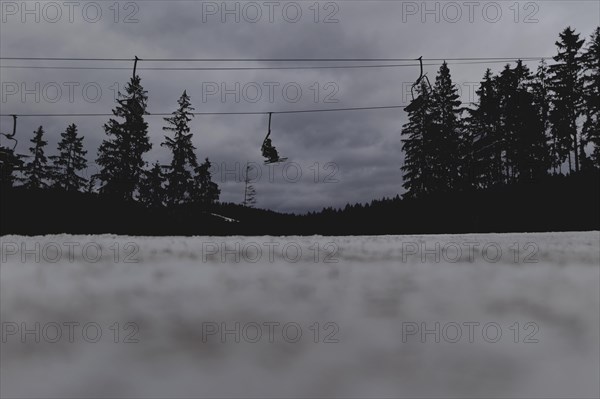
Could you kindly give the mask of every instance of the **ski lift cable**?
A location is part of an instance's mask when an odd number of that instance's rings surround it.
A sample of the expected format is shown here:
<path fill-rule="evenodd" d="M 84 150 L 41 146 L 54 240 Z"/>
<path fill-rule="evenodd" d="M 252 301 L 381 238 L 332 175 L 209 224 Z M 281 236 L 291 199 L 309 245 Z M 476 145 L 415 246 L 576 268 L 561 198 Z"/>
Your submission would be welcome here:
<path fill-rule="evenodd" d="M 404 109 L 407 105 L 386 105 L 382 106 L 351 107 L 343 108 L 333 108 L 289 110 L 271 111 L 242 111 L 220 112 L 197 112 L 189 113 L 195 116 L 239 115 L 257 115 L 280 114 L 316 113 L 321 112 L 347 112 L 356 111 L 377 110 L 400 109 Z M 1 113 L 0 117 L 4 117 L 16 115 L 20 117 L 99 117 L 114 116 L 114 113 L 37 113 L 15 114 L 7 114 Z M 167 113 L 161 112 L 159 113 L 149 112 L 144 116 L 172 116 L 173 112 Z M 475 105 L 471 102 L 461 103 L 463 106 Z"/>
<path fill-rule="evenodd" d="M 156 71 L 229 71 L 252 70 L 302 70 L 325 69 L 358 69 L 391 68 L 414 67 L 420 64 L 375 64 L 373 65 L 342 65 L 280 66 L 258 67 L 143 67 L 137 68 L 137 70 Z M 33 69 L 56 70 L 129 70 L 132 68 L 126 67 L 109 67 L 87 66 L 45 66 L 23 65 L 0 65 L 0 69 Z M 512 63 L 517 61 L 511 59 L 505 59 L 501 60 L 481 61 L 464 61 L 448 62 L 449 65 L 474 65 L 504 63 Z M 424 63 L 423 66 L 440 66 L 436 63 Z M 536 59 L 521 60 L 527 62 L 538 61 Z"/>
<path fill-rule="evenodd" d="M 404 105 L 391 105 L 387 106 L 360 107 L 338 108 L 310 109 L 271 111 L 243 111 L 221 112 L 199 112 L 189 113 L 195 116 L 220 115 L 255 115 L 280 114 L 308 113 L 325 112 L 357 111 L 368 110 L 398 109 L 406 107 Z M 115 115 L 112 113 L 30 113 L 26 114 L 16 114 L 21 117 L 90 117 L 113 116 Z M 149 113 L 145 116 L 172 116 L 174 113 Z M 14 114 L 0 114 L 1 117 L 11 116 Z"/>
<path fill-rule="evenodd" d="M 419 58 L 139 58 L 138 61 L 155 62 L 358 62 L 403 62 L 415 61 Z M 137 58 L 94 58 L 70 57 L 0 57 L 1 60 L 40 61 L 83 61 L 106 62 L 129 62 L 133 61 Z M 515 60 L 519 59 L 524 60 L 535 60 L 548 59 L 552 57 L 456 57 L 452 58 L 423 58 L 423 61 L 484 61 Z"/>
<path fill-rule="evenodd" d="M 283 114 L 304 113 L 327 112 L 350 111 L 373 110 L 408 108 L 403 105 L 390 105 L 386 106 L 362 107 L 340 108 L 315 109 L 272 111 L 268 112 L 262 111 L 246 111 L 224 112 L 200 112 L 190 113 L 195 116 L 206 115 L 259 115 L 268 114 L 270 120 L 272 114 Z M 29 117 L 79 117 L 102 116 L 113 116 L 113 113 L 103 113 L 57 114 L 43 114 L 21 114 L 18 116 Z M 420 71 L 420 75 L 413 87 L 423 79 L 426 79 L 430 87 L 429 81 L 423 71 L 424 61 L 425 59 L 421 56 L 415 61 L 419 61 Z M 138 61 L 144 61 L 136 55 L 133 59 L 125 59 L 128 61 L 134 61 L 133 76 L 135 79 Z M 173 113 L 145 113 L 149 116 L 171 116 Z M 0 114 L 0 116 L 8 116 L 8 114 Z M 17 114 L 9 114 L 15 118 Z M 15 58 L 0 58 L 1 59 L 17 59 Z M 41 58 L 30 58 L 33 59 L 43 59 Z M 335 59 L 326 59 L 330 61 Z M 414 95 L 413 100 L 414 103 Z"/>

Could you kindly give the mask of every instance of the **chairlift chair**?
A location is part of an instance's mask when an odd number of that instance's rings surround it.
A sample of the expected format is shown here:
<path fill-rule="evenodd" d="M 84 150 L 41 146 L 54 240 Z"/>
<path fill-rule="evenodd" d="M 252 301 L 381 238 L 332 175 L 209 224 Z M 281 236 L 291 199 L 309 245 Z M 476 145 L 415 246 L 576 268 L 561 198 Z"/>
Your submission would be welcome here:
<path fill-rule="evenodd" d="M 12 114 L 13 118 L 13 129 L 12 134 L 4 133 L 0 132 L 0 135 L 5 137 L 9 140 L 14 142 L 14 145 L 11 147 L 5 147 L 0 145 L 0 173 L 6 173 L 5 167 L 9 168 L 6 170 L 21 170 L 22 166 L 22 162 L 20 161 L 20 157 L 15 155 L 14 151 L 18 143 L 18 140 L 14 138 L 16 132 L 17 116 Z"/>
<path fill-rule="evenodd" d="M 269 117 L 268 132 L 264 140 L 261 148 L 262 154 L 266 159 L 265 164 L 269 164 L 285 162 L 289 158 L 283 158 L 279 156 L 277 149 L 274 147 L 270 138 L 271 132 L 271 125 L 272 113 L 269 113 Z"/>
<path fill-rule="evenodd" d="M 13 119 L 13 129 L 12 134 L 9 134 L 0 132 L 0 135 L 4 136 L 9 140 L 13 141 L 14 145 L 9 149 L 13 152 L 19 142 L 14 137 L 16 134 L 16 129 L 17 117 L 16 115 L 12 115 Z"/>
<path fill-rule="evenodd" d="M 419 107 L 423 101 L 423 97 L 424 93 L 420 93 L 419 95 L 415 97 L 415 89 L 421 84 L 423 80 L 426 82 L 428 91 L 431 92 L 432 88 L 429 80 L 427 76 L 423 71 L 423 61 L 421 55 L 418 59 L 420 66 L 420 74 L 418 78 L 411 87 L 411 93 L 412 101 L 405 109 L 406 112 L 411 112 Z"/>

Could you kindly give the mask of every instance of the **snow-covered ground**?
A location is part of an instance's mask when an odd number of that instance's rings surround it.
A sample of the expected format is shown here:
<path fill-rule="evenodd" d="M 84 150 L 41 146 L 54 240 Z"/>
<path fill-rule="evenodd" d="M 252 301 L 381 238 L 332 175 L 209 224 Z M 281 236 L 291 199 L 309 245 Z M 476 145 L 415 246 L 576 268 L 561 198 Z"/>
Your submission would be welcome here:
<path fill-rule="evenodd" d="M 355 237 L 177 237 L 161 238 L 102 236 L 1 237 L 0 300 L 2 339 L 0 354 L 0 397 L 171 397 L 521 397 L 600 397 L 600 232 L 573 233 Z"/>

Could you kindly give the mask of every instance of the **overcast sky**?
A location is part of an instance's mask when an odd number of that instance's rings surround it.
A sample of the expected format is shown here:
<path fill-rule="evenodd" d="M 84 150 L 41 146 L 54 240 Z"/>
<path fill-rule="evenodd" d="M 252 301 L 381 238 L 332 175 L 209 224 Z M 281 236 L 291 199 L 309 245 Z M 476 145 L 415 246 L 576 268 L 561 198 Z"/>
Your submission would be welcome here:
<path fill-rule="evenodd" d="M 0 29 L 0 56 L 5 57 L 159 58 L 371 58 L 552 57 L 555 53 L 555 42 L 560 31 L 570 24 L 587 39 L 600 21 L 599 1 L 509 1 L 485 2 L 318 1 L 273 2 L 229 1 L 120 1 L 91 2 L 2 1 L 2 23 Z M 221 187 L 223 201 L 242 202 L 244 186 L 240 181 L 246 161 L 261 167 L 256 184 L 257 206 L 282 211 L 306 211 L 402 194 L 400 129 L 407 119 L 402 109 L 344 112 L 287 114 L 273 115 L 272 138 L 281 155 L 289 157 L 288 164 L 265 167 L 259 150 L 267 129 L 267 115 L 232 115 L 196 116 L 191 125 L 199 159 L 209 157 L 214 165 L 214 178 Z M 312 63 L 162 63 L 143 62 L 138 65 L 143 87 L 149 92 L 149 112 L 172 112 L 180 95 L 186 89 L 197 112 L 273 111 L 322 108 L 366 107 L 407 104 L 410 84 L 418 77 L 418 67 L 349 69 L 216 71 L 157 71 L 141 69 L 145 67 L 209 67 L 308 65 Z M 49 113 L 109 113 L 114 105 L 114 91 L 129 81 L 131 70 L 0 69 L 2 114 Z M 98 147 L 105 136 L 102 126 L 107 117 L 21 117 L 18 124 L 19 152 L 26 152 L 34 129 L 43 124 L 49 144 L 46 155 L 54 155 L 59 135 L 69 123 L 76 123 L 84 137 L 91 174 Z M 473 101 L 472 91 L 487 67 L 500 72 L 503 64 L 475 65 L 449 65 L 464 102 Z M 169 154 L 162 146 L 164 120 L 158 116 L 147 117 L 153 148 L 146 156 L 146 161 L 169 163 Z M 2 60 L 2 65 L 133 67 L 131 62 L 63 62 Z M 12 130 L 11 117 L 0 118 L 2 132 Z M 425 67 L 433 81 L 439 65 Z"/>

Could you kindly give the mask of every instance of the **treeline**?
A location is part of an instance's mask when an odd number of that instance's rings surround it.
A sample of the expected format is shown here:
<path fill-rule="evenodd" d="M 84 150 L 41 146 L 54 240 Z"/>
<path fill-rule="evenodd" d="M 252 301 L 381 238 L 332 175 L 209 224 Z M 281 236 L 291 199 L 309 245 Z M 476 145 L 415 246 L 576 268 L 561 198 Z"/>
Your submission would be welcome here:
<path fill-rule="evenodd" d="M 106 137 L 99 148 L 96 162 L 100 172 L 87 179 L 80 174 L 87 168 L 86 153 L 83 144 L 84 137 L 79 134 L 76 124 L 69 125 L 63 133 L 57 149 L 58 155 L 47 157 L 45 153 L 47 144 L 44 138 L 44 130 L 41 125 L 34 133 L 29 150 L 30 155 L 15 154 L 12 149 L 2 147 L 1 187 L 3 191 L 19 185 L 22 189 L 35 190 L 51 189 L 66 193 L 98 193 L 102 197 L 125 202 L 137 202 L 148 208 L 156 208 L 194 204 L 205 206 L 216 203 L 221 195 L 218 185 L 212 181 L 209 158 L 200 164 L 196 156 L 189 124 L 193 116 L 190 99 L 185 90 L 178 101 L 178 109 L 165 119 L 163 130 L 169 133 L 161 145 L 167 148 L 172 155 L 170 165 L 161 165 L 157 162 L 148 166 L 143 157 L 152 147 L 148 134 L 148 125 L 144 118 L 147 113 L 147 93 L 140 84 L 140 78 L 136 74 L 125 88 L 125 93 L 120 93 L 113 111 L 114 116 L 104 126 Z"/>
<path fill-rule="evenodd" d="M 408 109 L 409 121 L 403 126 L 402 139 L 405 161 L 402 168 L 407 198 L 422 198 L 430 195 L 474 189 L 488 189 L 500 185 L 538 181 L 548 175 L 567 174 L 600 167 L 600 26 L 595 30 L 587 44 L 569 27 L 562 32 L 556 44 L 558 51 L 553 64 L 548 66 L 543 59 L 534 73 L 520 59 L 513 68 L 507 64 L 499 75 L 494 75 L 490 69 L 486 71 L 477 91 L 478 101 L 469 108 L 462 105 L 447 64 L 442 65 L 431 88 L 424 79 L 417 88 L 418 95 Z"/>
<path fill-rule="evenodd" d="M 252 236 L 319 235 L 441 234 L 464 233 L 570 231 L 600 230 L 600 169 L 591 169 L 568 175 L 550 175 L 538 182 L 496 186 L 487 190 L 458 191 L 416 199 L 399 198 L 375 200 L 367 204 L 349 205 L 343 209 L 328 208 L 322 211 L 299 215 L 285 214 L 234 204 L 219 203 L 206 207 L 190 205 L 180 207 L 146 208 L 138 202 L 125 202 L 79 192 L 65 195 L 55 190 L 39 190 L 15 189 L 2 194 L 0 205 L 0 235 L 9 234 L 35 235 L 68 233 L 75 234 L 103 234 L 185 236 L 244 235 Z M 231 221 L 218 215 L 226 215 Z"/>

